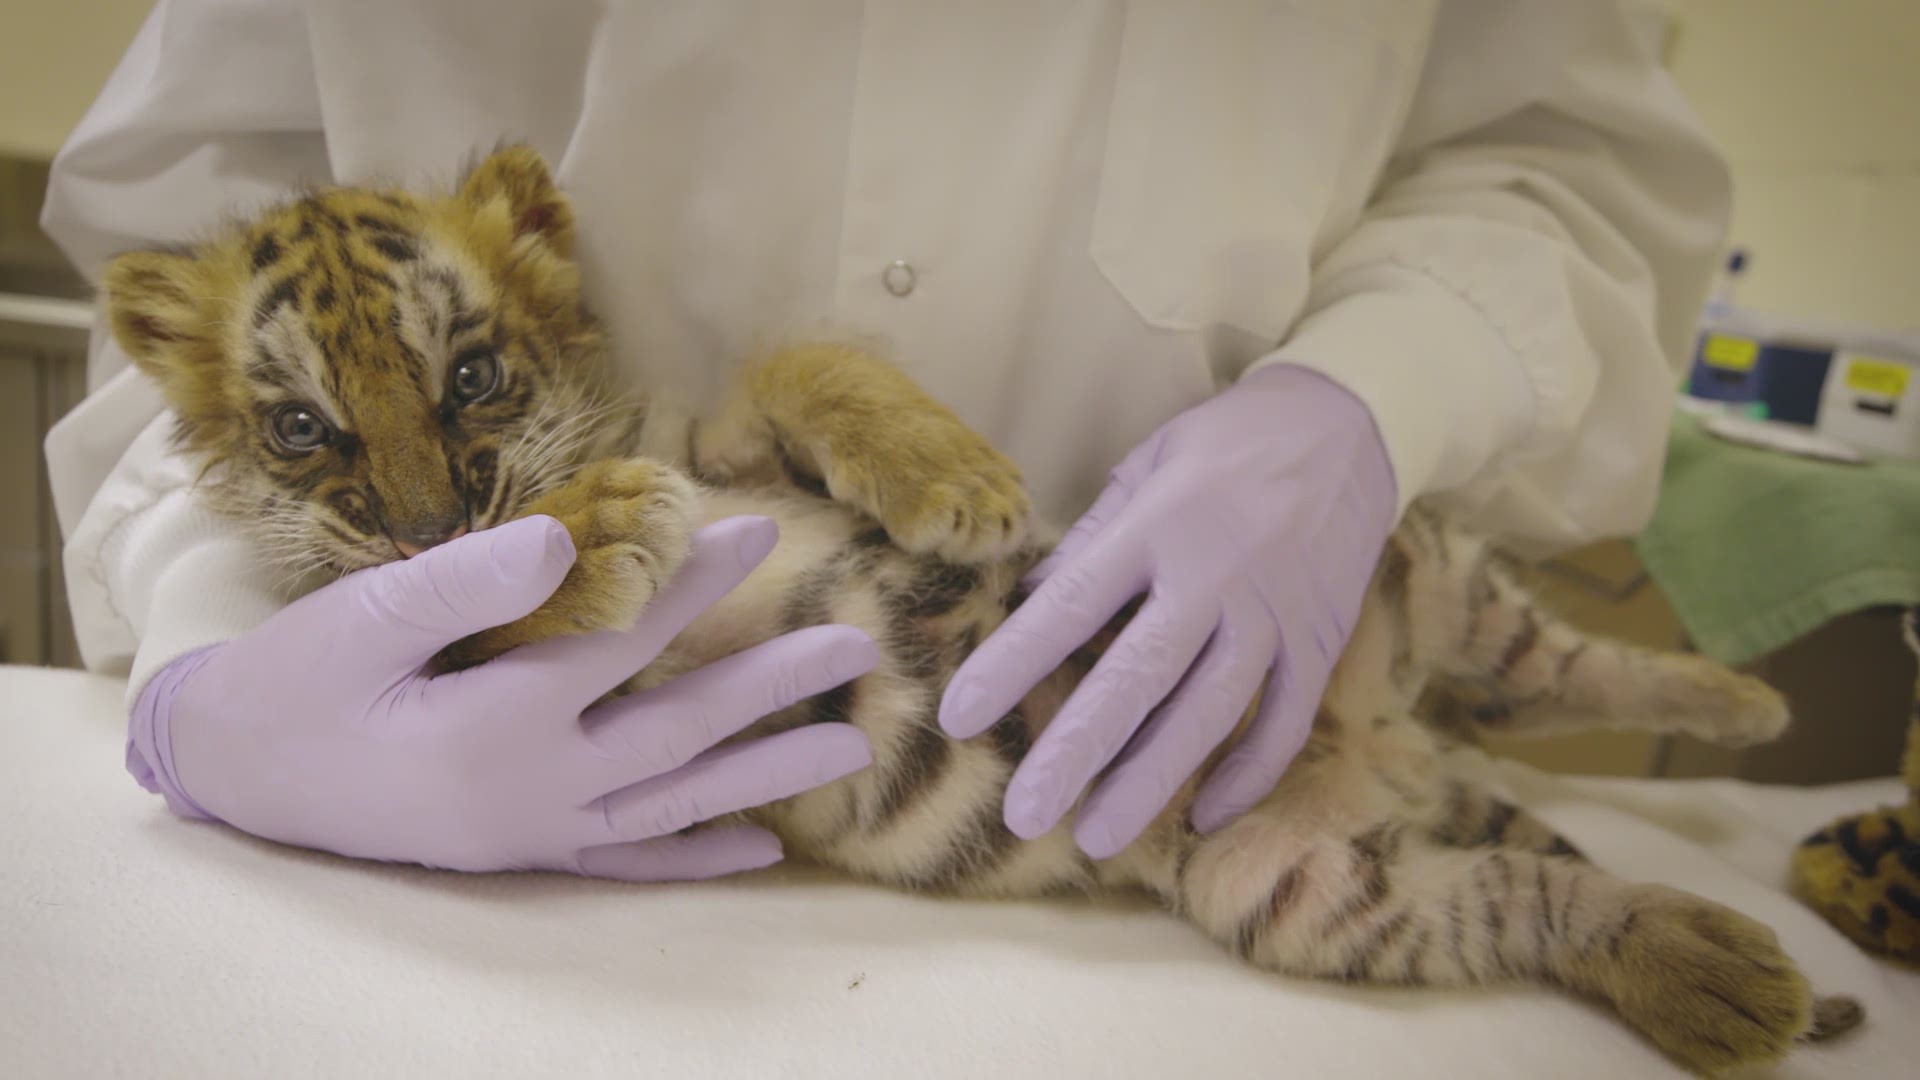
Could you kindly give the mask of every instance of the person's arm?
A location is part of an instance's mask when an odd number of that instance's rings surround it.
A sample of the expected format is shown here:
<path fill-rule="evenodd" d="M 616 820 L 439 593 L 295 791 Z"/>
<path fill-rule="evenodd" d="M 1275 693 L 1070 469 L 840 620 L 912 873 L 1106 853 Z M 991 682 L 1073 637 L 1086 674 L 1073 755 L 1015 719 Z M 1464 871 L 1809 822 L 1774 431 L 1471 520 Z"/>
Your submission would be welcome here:
<path fill-rule="evenodd" d="M 294 3 L 161 0 L 100 95 L 54 161 L 41 226 L 93 282 L 115 252 L 190 241 L 229 212 L 282 196 L 297 184 L 331 179 L 303 12 Z M 130 702 L 164 665 L 197 648 L 236 636 L 261 622 L 282 604 L 272 573 L 233 523 L 209 514 L 190 493 L 198 470 L 168 444 L 169 422 L 155 387 L 130 371 L 127 360 L 101 325 L 94 333 L 89 368 L 90 397 L 57 424 L 47 440 L 49 467 L 65 542 L 66 577 L 82 659 L 90 669 L 130 674 Z"/>
<path fill-rule="evenodd" d="M 1724 240 L 1729 204 L 1728 170 L 1656 58 L 1647 53 L 1612 0 L 1549 4 L 1508 1 L 1443 4 L 1425 71 L 1386 183 L 1354 230 L 1316 266 L 1308 313 L 1267 363 L 1291 363 L 1326 373 L 1365 401 L 1380 427 L 1398 482 L 1400 504 L 1434 493 L 1473 509 L 1477 525 L 1532 545 L 1557 548 L 1638 530 L 1652 514 L 1676 382 Z"/>
<path fill-rule="evenodd" d="M 1228 738 L 1263 682 L 1267 691 L 1249 729 L 1203 785 L 1191 811 L 1195 827 L 1210 832 L 1266 796 L 1305 741 L 1330 673 L 1344 648 L 1388 532 L 1412 498 L 1437 493 L 1473 509 L 1476 522 L 1512 540 L 1557 546 L 1638 528 L 1651 512 L 1679 363 L 1722 239 L 1728 203 L 1728 174 L 1666 77 L 1635 40 L 1615 4 L 1511 1 L 1445 5 L 1389 178 L 1355 229 L 1317 264 L 1310 309 L 1283 346 L 1223 393 L 1167 423 L 1121 463 L 1105 491 L 1042 567 L 1034 593 L 957 671 L 940 708 L 941 726 L 961 738 L 982 732 L 1139 594 L 1148 598 L 1023 760 L 1007 791 L 1005 822 L 1022 837 L 1050 831 L 1087 791 L 1074 836 L 1086 854 L 1106 858 L 1133 841 L 1217 746 Z"/>

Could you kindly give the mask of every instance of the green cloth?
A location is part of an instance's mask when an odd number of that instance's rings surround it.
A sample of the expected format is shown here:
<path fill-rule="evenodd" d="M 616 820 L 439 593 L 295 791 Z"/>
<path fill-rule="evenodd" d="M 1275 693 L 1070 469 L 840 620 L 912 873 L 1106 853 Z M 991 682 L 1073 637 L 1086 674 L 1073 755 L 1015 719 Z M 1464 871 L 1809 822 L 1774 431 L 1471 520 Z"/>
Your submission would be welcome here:
<path fill-rule="evenodd" d="M 1877 461 L 1863 466 L 1819 461 L 1730 443 L 1706 433 L 1696 417 L 1676 412 L 1659 504 L 1654 520 L 1637 543 L 1639 556 L 1653 580 L 1663 589 L 1698 650 L 1725 663 L 1738 664 L 1775 650 L 1838 616 L 1872 606 L 1920 603 L 1920 462 Z"/>

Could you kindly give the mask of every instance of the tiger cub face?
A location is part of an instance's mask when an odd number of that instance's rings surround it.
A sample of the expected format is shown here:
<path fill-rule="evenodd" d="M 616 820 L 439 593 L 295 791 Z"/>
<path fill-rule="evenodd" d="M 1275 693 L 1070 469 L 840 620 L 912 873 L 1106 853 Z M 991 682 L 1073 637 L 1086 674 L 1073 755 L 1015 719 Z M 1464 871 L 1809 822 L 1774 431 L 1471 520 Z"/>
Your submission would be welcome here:
<path fill-rule="evenodd" d="M 158 381 L 177 420 L 180 441 L 210 465 L 210 490 L 219 506 L 252 522 L 270 553 L 291 566 L 321 564 L 337 573 L 408 556 L 467 531 L 496 524 L 564 477 L 611 406 L 602 403 L 601 334 L 580 303 L 578 272 L 571 258 L 573 215 L 537 152 L 513 147 L 487 158 L 449 196 L 350 188 L 314 191 L 189 249 L 124 253 L 105 272 L 106 305 L 115 339 L 139 367 Z"/>

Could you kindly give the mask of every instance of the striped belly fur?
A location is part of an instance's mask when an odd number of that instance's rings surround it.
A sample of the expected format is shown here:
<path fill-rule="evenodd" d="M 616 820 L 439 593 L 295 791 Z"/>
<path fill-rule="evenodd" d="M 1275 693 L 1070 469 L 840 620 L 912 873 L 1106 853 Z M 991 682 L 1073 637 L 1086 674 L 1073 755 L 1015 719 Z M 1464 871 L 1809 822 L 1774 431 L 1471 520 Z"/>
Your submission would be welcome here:
<path fill-rule="evenodd" d="M 1449 985 L 1531 979 L 1604 999 L 1676 1058 L 1702 1068 L 1780 1056 L 1797 1039 L 1821 1038 L 1857 1023 L 1859 1008 L 1846 998 L 1816 999 L 1768 930 L 1735 911 L 1681 892 L 1615 880 L 1530 814 L 1447 772 L 1445 746 L 1480 729 L 1520 732 L 1628 725 L 1740 742 L 1771 736 L 1786 722 L 1783 703 L 1766 687 L 1696 657 L 1659 654 L 1584 636 L 1537 607 L 1488 548 L 1416 508 L 1393 537 L 1305 748 L 1265 803 L 1217 833 L 1201 837 L 1184 823 L 1193 783 L 1128 851 L 1098 864 L 1078 852 L 1066 823 L 1034 841 L 1020 841 L 1002 823 L 1002 796 L 1015 767 L 1128 614 L 1124 613 L 986 734 L 961 742 L 943 735 L 935 722 L 942 689 L 961 661 L 1024 597 L 1018 580 L 1043 552 L 970 568 L 900 551 L 860 512 L 800 490 L 714 489 L 702 501 L 705 521 L 746 513 L 772 515 L 782 526 L 781 544 L 744 585 L 694 623 L 637 682 L 648 685 L 791 630 L 831 622 L 858 626 L 882 645 L 880 666 L 852 683 L 766 718 L 742 738 L 818 722 L 852 722 L 872 740 L 874 765 L 848 778 L 743 816 L 779 833 L 790 854 L 900 888 L 983 896 L 1145 890 L 1242 958 L 1282 973 L 1366 982 Z"/>

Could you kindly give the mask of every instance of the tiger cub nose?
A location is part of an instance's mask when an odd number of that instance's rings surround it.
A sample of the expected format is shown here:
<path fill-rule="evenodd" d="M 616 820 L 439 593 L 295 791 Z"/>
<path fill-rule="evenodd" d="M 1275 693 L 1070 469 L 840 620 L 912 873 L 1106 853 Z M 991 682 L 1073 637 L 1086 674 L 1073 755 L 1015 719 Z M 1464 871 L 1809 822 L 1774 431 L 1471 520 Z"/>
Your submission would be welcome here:
<path fill-rule="evenodd" d="M 396 547 L 404 558 L 412 558 L 427 549 L 463 536 L 469 531 L 463 520 L 451 526 L 407 531 L 394 530 L 391 535 Z"/>

